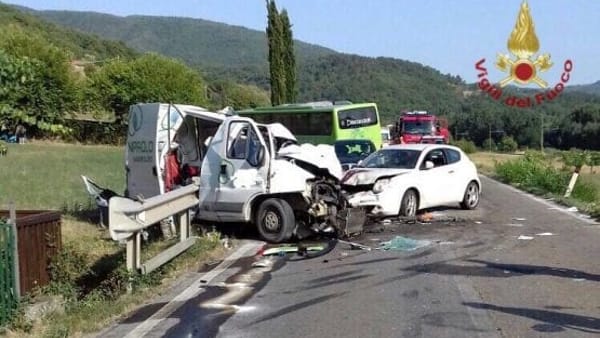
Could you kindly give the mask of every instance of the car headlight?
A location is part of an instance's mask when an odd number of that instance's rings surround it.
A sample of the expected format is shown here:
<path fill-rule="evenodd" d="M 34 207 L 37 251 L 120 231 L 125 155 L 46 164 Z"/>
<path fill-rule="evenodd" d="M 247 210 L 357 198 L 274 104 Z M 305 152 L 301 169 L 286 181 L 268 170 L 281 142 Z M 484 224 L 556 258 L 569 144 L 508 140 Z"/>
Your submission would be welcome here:
<path fill-rule="evenodd" d="M 389 184 L 391 180 L 388 178 L 384 178 L 386 179 L 380 179 L 376 181 L 373 187 L 373 192 L 376 193 L 381 193 Z"/>

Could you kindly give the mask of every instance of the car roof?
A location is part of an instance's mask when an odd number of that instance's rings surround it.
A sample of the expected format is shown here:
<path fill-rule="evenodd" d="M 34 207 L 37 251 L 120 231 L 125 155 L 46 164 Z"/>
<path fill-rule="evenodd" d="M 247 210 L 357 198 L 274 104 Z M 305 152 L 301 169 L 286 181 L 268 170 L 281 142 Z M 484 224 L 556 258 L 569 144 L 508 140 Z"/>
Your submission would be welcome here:
<path fill-rule="evenodd" d="M 446 144 L 432 144 L 419 143 L 415 144 L 402 144 L 390 145 L 381 149 L 400 149 L 415 150 L 422 151 L 430 149 L 441 148 L 448 148 L 460 151 L 460 148 L 458 148 L 454 146 Z"/>

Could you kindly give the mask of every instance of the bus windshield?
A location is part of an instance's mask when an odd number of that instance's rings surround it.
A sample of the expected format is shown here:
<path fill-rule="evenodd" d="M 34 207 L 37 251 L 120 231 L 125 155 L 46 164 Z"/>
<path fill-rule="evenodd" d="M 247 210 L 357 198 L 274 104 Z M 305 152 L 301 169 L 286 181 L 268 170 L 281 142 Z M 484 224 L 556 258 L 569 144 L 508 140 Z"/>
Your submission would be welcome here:
<path fill-rule="evenodd" d="M 342 110 L 338 110 L 339 127 L 342 129 L 358 128 L 363 127 L 374 125 L 378 123 L 377 115 L 376 111 L 374 107 L 365 107 L 363 108 L 357 108 Z"/>

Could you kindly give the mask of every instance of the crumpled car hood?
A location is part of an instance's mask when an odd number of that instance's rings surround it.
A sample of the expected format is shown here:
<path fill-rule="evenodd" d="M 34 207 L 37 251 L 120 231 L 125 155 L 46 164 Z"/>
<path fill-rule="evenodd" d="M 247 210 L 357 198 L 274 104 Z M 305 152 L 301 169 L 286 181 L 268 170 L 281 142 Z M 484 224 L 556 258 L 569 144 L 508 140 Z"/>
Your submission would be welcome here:
<path fill-rule="evenodd" d="M 289 145 L 279 150 L 278 155 L 284 157 L 289 158 L 306 163 L 313 167 L 317 168 L 320 170 L 325 170 L 332 176 L 339 180 L 342 178 L 342 167 L 337 157 L 333 146 L 323 144 L 315 145 L 306 143 L 308 144 L 294 145 Z M 316 175 L 318 173 L 312 173 Z"/>
<path fill-rule="evenodd" d="M 376 168 L 354 168 L 346 172 L 346 173 L 342 179 L 342 185 L 348 185 L 353 186 L 374 184 L 379 178 L 384 177 L 395 176 L 405 174 L 411 171 L 410 169 L 398 169 Z"/>

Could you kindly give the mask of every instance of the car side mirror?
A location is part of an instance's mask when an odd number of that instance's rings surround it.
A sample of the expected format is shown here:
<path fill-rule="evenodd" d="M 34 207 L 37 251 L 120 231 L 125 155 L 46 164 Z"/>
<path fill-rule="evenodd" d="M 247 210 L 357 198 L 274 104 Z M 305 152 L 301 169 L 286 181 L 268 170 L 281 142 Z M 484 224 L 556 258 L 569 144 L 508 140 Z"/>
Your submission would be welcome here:
<path fill-rule="evenodd" d="M 426 161 L 425 163 L 425 167 L 424 169 L 428 170 L 434 168 L 435 165 L 434 164 L 432 161 Z"/>

